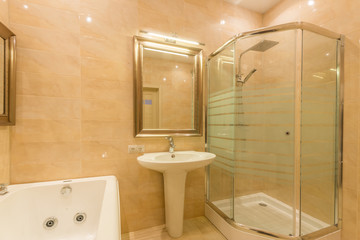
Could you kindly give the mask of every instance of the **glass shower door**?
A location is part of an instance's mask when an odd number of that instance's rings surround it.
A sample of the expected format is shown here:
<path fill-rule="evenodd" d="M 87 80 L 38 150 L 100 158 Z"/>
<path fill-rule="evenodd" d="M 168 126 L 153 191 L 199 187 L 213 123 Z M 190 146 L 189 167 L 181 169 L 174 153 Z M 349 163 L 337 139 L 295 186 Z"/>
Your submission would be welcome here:
<path fill-rule="evenodd" d="M 294 167 L 295 157 L 294 144 L 296 136 L 295 123 L 296 50 L 296 29 L 268 34 L 260 35 L 238 40 L 236 44 L 237 59 L 240 63 L 237 68 L 238 78 L 246 79 L 245 83 L 239 83 L 235 90 L 236 96 L 235 122 L 234 126 L 235 134 L 235 180 L 234 217 L 236 222 L 257 229 L 288 236 L 296 235 L 295 219 L 295 206 Z"/>
<path fill-rule="evenodd" d="M 207 130 L 207 150 L 217 155 L 215 160 L 207 169 L 208 182 L 207 199 L 225 214 L 232 219 L 234 215 L 233 201 L 234 181 L 234 165 L 235 155 L 234 148 L 235 142 L 234 140 L 235 136 L 234 125 L 235 117 L 234 113 L 236 108 L 235 103 L 235 91 L 234 78 L 235 74 L 234 59 L 235 44 L 232 44 L 208 62 L 208 68 L 209 74 L 208 85 Z"/>
<path fill-rule="evenodd" d="M 338 97 L 339 84 L 337 76 L 338 69 L 338 65 L 337 61 L 338 57 L 337 40 L 307 31 L 303 31 L 303 60 L 302 101 L 301 124 L 301 234 L 304 235 L 336 224 L 336 191 L 338 148 L 337 138 L 338 118 L 339 110 Z"/>
<path fill-rule="evenodd" d="M 311 24 L 303 23 L 292 23 L 279 26 L 278 29 L 271 28 L 240 34 L 210 57 L 208 68 L 209 83 L 208 88 L 207 137 L 208 151 L 215 153 L 217 157 L 207 170 L 208 183 L 207 196 L 211 206 L 224 218 L 224 214 L 234 221 L 234 226 L 240 229 L 250 229 L 255 232 L 268 234 L 283 238 L 312 238 L 341 228 L 341 193 L 342 103 L 343 99 L 342 80 L 344 37 Z"/>

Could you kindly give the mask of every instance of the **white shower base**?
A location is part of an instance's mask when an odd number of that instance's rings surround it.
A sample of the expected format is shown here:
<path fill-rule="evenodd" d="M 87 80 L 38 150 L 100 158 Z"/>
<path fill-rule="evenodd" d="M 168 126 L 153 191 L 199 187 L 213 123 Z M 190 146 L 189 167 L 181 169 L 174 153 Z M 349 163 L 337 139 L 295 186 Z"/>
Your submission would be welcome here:
<path fill-rule="evenodd" d="M 234 201 L 234 214 L 236 222 L 247 226 L 271 232 L 289 236 L 292 234 L 293 224 L 293 209 L 288 205 L 280 201 L 261 192 L 259 193 L 253 194 L 235 198 Z M 302 215 L 302 227 L 301 231 L 303 235 L 328 227 L 330 225 L 304 213 Z M 221 200 L 212 203 L 228 216 L 230 216 L 231 206 L 230 199 Z"/>

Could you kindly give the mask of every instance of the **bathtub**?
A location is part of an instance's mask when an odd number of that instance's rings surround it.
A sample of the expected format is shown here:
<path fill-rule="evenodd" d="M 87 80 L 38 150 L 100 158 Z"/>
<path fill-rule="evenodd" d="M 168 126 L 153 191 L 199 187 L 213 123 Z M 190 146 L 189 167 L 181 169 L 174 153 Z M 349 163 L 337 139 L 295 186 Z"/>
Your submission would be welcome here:
<path fill-rule="evenodd" d="M 107 176 L 103 177 L 98 177 L 47 182 L 12 185 L 8 185 L 8 193 L 4 195 L 0 195 L 0 240 L 119 240 L 121 235 L 120 226 L 120 211 L 119 204 L 118 183 L 116 177 L 112 176 Z"/>

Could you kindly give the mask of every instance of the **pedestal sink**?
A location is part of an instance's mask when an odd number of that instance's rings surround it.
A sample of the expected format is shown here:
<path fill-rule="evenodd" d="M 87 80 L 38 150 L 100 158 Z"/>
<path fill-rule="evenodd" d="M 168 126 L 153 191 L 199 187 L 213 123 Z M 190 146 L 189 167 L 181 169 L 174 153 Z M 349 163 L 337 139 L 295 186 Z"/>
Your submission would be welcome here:
<path fill-rule="evenodd" d="M 183 232 L 184 197 L 185 191 L 185 183 L 187 172 L 210 164 L 216 156 L 215 154 L 205 152 L 187 151 L 178 151 L 173 153 L 166 152 L 150 153 L 145 154 L 137 158 L 139 164 L 146 168 L 161 172 L 163 173 L 164 179 L 165 207 L 166 227 L 170 236 L 176 238 L 181 236 Z"/>

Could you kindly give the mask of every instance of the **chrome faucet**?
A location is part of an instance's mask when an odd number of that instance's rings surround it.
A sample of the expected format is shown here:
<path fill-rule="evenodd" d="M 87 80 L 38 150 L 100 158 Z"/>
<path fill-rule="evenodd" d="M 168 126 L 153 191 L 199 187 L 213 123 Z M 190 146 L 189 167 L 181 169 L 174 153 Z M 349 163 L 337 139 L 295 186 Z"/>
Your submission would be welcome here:
<path fill-rule="evenodd" d="M 175 146 L 174 141 L 172 137 L 170 136 L 165 138 L 169 140 L 170 147 L 169 148 L 169 152 L 172 153 L 174 152 L 176 144 Z"/>
<path fill-rule="evenodd" d="M 6 195 L 4 194 L 8 193 L 7 186 L 4 184 L 0 184 L 0 195 Z"/>

